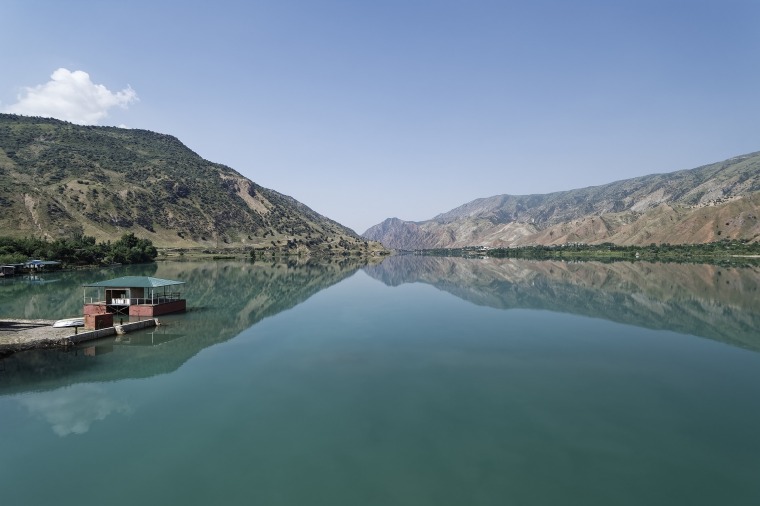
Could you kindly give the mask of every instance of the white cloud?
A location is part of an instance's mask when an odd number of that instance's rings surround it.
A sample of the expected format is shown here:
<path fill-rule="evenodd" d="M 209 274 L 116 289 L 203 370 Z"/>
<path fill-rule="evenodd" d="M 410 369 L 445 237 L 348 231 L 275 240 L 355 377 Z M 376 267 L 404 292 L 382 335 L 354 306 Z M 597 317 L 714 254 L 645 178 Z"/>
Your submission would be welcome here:
<path fill-rule="evenodd" d="M 95 124 L 107 116 L 109 109 L 118 106 L 126 109 L 128 105 L 139 100 L 136 93 L 130 86 L 118 92 L 109 91 L 104 85 L 93 83 L 88 73 L 80 70 L 72 72 L 64 68 L 58 68 L 51 76 L 51 80 L 38 86 L 25 88 L 18 97 L 18 102 L 5 108 L 4 112 L 32 116 L 52 117 L 78 124 Z"/>

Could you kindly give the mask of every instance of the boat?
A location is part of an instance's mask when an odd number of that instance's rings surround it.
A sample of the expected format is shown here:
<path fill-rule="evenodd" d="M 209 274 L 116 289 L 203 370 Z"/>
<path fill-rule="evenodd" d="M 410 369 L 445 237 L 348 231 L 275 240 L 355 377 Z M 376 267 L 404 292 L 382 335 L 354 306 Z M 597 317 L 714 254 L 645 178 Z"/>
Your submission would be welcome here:
<path fill-rule="evenodd" d="M 84 317 L 74 317 L 72 318 L 62 319 L 57 321 L 52 325 L 54 328 L 75 327 L 84 327 Z"/>

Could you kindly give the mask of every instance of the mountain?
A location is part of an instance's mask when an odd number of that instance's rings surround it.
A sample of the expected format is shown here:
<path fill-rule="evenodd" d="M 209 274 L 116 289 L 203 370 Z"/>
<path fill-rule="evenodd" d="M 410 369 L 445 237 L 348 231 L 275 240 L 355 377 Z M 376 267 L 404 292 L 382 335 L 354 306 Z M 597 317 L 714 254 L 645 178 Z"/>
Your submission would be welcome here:
<path fill-rule="evenodd" d="M 116 238 L 125 232 L 132 232 L 139 237 L 151 239 L 156 246 L 191 247 L 266 247 L 280 249 L 341 252 L 368 250 L 373 247 L 351 230 L 315 212 L 295 199 L 258 185 L 227 166 L 204 160 L 174 137 L 145 130 L 76 125 L 53 119 L 0 114 L 0 235 L 56 238 L 83 233 L 101 240 Z"/>
<path fill-rule="evenodd" d="M 649 175 L 598 186 L 539 195 L 501 195 L 475 200 L 426 221 L 412 222 L 391 218 L 370 228 L 362 235 L 367 239 L 382 242 L 386 247 L 406 250 L 474 246 L 503 247 L 542 244 L 561 244 L 579 242 L 593 244 L 608 242 L 627 245 L 699 243 L 715 241 L 725 238 L 760 241 L 760 151 L 698 168 L 670 173 Z"/>

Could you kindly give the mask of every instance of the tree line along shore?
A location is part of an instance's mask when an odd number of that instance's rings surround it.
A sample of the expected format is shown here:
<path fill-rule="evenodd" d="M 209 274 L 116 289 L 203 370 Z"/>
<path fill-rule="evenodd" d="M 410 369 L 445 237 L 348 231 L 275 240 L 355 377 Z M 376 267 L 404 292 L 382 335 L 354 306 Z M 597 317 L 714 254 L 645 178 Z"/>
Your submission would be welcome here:
<path fill-rule="evenodd" d="M 97 243 L 94 237 L 83 235 L 49 241 L 39 238 L 30 237 L 22 238 L 0 237 L 0 264 L 17 264 L 25 262 L 30 258 L 44 260 L 58 261 L 65 267 L 91 265 L 129 264 L 142 263 L 154 261 L 158 254 L 157 249 L 150 240 L 137 238 L 133 233 L 126 233 L 114 242 L 109 241 Z"/>
<path fill-rule="evenodd" d="M 727 240 L 698 244 L 651 244 L 646 246 L 620 245 L 605 243 L 595 245 L 578 243 L 559 245 L 540 245 L 499 248 L 472 247 L 468 248 L 419 250 L 415 254 L 473 257 L 517 258 L 543 260 L 568 260 L 625 261 L 653 261 L 699 263 L 744 263 L 752 265 L 760 265 L 760 242 L 752 242 L 748 240 Z"/>
<path fill-rule="evenodd" d="M 599 261 L 653 261 L 699 263 L 745 263 L 749 265 L 760 265 L 760 242 L 724 239 L 720 241 L 698 244 L 651 244 L 646 246 L 618 245 L 612 243 L 592 244 L 575 243 L 559 245 L 539 245 L 499 248 L 474 247 L 430 249 L 400 252 L 422 255 L 473 257 L 514 258 L 542 260 Z M 38 238 L 22 238 L 0 237 L 0 264 L 17 264 L 26 262 L 29 258 L 60 261 L 64 267 L 100 265 L 145 263 L 155 261 L 160 254 L 166 258 L 166 252 L 160 252 L 149 239 L 139 239 L 132 233 L 125 233 L 116 241 L 96 242 L 95 238 L 84 235 L 50 241 Z M 221 251 L 193 251 L 185 249 L 174 251 L 171 257 L 195 256 L 216 258 L 236 258 L 240 256 L 250 256 L 253 260 L 284 252 L 273 250 L 256 249 L 236 255 Z"/>

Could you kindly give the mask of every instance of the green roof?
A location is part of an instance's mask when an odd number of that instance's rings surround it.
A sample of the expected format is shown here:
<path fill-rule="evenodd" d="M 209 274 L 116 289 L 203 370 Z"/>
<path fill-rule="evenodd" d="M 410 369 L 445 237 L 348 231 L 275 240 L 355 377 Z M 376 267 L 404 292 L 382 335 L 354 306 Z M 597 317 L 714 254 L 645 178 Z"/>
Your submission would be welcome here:
<path fill-rule="evenodd" d="M 139 276 L 125 276 L 122 277 L 89 284 L 81 285 L 84 287 L 99 287 L 122 288 L 153 288 L 183 284 L 186 282 L 151 277 Z"/>

